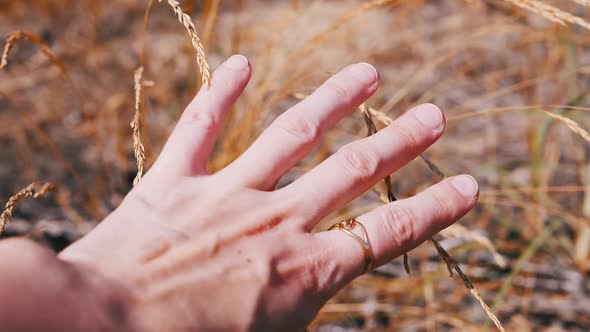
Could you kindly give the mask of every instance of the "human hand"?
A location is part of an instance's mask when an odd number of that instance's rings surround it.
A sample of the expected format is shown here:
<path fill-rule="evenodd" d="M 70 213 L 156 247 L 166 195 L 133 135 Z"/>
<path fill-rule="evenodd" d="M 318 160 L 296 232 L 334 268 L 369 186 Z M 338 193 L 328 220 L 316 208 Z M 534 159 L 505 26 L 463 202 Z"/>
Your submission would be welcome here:
<path fill-rule="evenodd" d="M 243 56 L 233 56 L 215 71 L 209 88 L 204 87 L 187 108 L 154 166 L 118 208 L 87 236 L 62 252 L 59 258 L 119 284 L 129 292 L 119 318 L 128 320 L 136 331 L 302 331 L 315 316 L 324 303 L 340 289 L 363 272 L 366 257 L 360 244 L 342 231 L 336 230 L 311 234 L 312 228 L 330 213 L 340 208 L 413 159 L 439 138 L 445 127 L 444 115 L 435 106 L 428 104 L 410 110 L 391 125 L 372 136 L 349 144 L 291 184 L 275 191 L 276 182 L 313 148 L 326 131 L 375 92 L 379 84 L 378 72 L 371 66 L 363 63 L 350 66 L 332 77 L 313 94 L 280 116 L 239 159 L 215 174 L 207 174 L 206 166 L 218 132 L 228 111 L 245 87 L 251 75 L 250 65 Z M 373 266 L 379 266 L 412 249 L 461 217 L 475 205 L 478 194 L 477 184 L 472 177 L 465 175 L 447 179 L 412 197 L 388 204 L 356 218 L 365 227 L 375 260 Z"/>

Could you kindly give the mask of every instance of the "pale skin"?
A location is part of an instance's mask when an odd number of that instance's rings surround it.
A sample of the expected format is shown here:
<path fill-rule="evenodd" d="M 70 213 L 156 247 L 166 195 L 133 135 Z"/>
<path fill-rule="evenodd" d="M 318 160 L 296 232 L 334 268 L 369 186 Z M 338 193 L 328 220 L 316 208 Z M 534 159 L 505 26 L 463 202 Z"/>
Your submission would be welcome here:
<path fill-rule="evenodd" d="M 324 133 L 373 94 L 379 85 L 379 75 L 373 66 L 363 63 L 351 65 L 332 77 L 310 96 L 278 117 L 244 154 L 232 164 L 215 174 L 208 174 L 206 166 L 224 118 L 249 81 L 252 67 L 244 56 L 231 57 L 213 73 L 211 86 L 202 89 L 186 109 L 157 161 L 138 186 L 131 191 L 120 206 L 89 234 L 57 255 L 25 239 L 1 240 L 2 274 L 0 285 L 0 325 L 7 331 L 227 331 L 304 331 L 326 301 L 362 272 L 365 260 L 363 250 L 355 240 L 340 230 L 310 233 L 320 220 L 343 206 L 416 157 L 440 137 L 445 129 L 444 115 L 435 105 L 425 104 L 408 111 L 391 125 L 372 136 L 349 144 L 289 185 L 275 190 L 278 180 L 313 149 Z M 473 177 L 462 175 L 445 179 L 415 196 L 382 206 L 357 218 L 366 228 L 377 266 L 384 264 L 417 246 L 467 213 L 477 202 L 478 186 Z"/>

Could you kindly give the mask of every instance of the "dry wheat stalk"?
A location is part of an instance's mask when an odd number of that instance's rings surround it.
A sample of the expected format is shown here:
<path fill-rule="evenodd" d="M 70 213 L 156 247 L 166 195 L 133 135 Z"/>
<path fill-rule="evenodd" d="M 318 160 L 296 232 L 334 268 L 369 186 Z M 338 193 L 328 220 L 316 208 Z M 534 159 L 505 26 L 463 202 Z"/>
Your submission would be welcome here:
<path fill-rule="evenodd" d="M 501 323 L 495 315 L 491 310 L 473 284 L 470 280 L 465 274 L 460 267 L 458 262 L 448 254 L 448 252 L 442 247 L 438 241 L 431 239 L 439 255 L 443 260 L 447 266 L 447 268 L 451 277 L 453 276 L 453 270 L 455 270 L 462 280 L 466 287 L 470 292 L 473 296 L 477 300 L 488 316 L 493 322 L 499 330 L 503 332 L 505 331 Z"/>
<path fill-rule="evenodd" d="M 367 136 L 371 136 L 377 133 L 377 129 L 370 112 L 368 108 L 363 102 L 359 107 L 365 121 L 366 127 L 367 125 L 368 132 Z M 392 176 L 388 175 L 384 178 L 384 182 L 386 186 L 388 202 L 390 203 L 397 200 L 393 192 L 391 181 L 391 177 Z M 403 257 L 403 262 L 404 268 L 407 274 L 411 274 L 409 263 L 408 254 L 404 252 Z"/>
<path fill-rule="evenodd" d="M 8 34 L 7 40 L 0 61 L 0 70 L 6 67 L 8 63 L 8 57 L 10 52 L 18 40 L 27 40 L 32 42 L 40 46 L 42 53 L 46 55 L 52 63 L 58 67 L 62 72 L 62 73 L 66 74 L 66 68 L 64 63 L 50 50 L 48 46 L 40 37 L 30 33 L 22 31 L 15 31 Z"/>
<path fill-rule="evenodd" d="M 368 131 L 367 136 L 371 136 L 377 133 L 377 128 L 372 118 L 371 112 L 370 112 L 368 107 L 364 104 L 361 104 L 359 107 L 365 121 Z M 391 183 L 391 179 L 389 175 L 385 177 L 385 181 L 387 185 L 388 193 L 388 198 L 390 202 L 396 201 L 397 200 L 394 195 L 392 191 Z"/>
<path fill-rule="evenodd" d="M 22 199 L 31 197 L 33 198 L 37 198 L 42 196 L 49 192 L 54 190 L 57 187 L 51 183 L 47 182 L 42 184 L 34 182 L 29 185 L 21 190 L 9 199 L 6 204 L 5 209 L 0 216 L 0 235 L 4 231 L 4 227 L 11 218 L 16 203 Z"/>
<path fill-rule="evenodd" d="M 189 35 L 191 39 L 192 44 L 197 54 L 196 58 L 202 78 L 202 84 L 208 86 L 210 85 L 211 75 L 208 63 L 207 63 L 205 54 L 204 47 L 198 35 L 195 27 L 191 17 L 184 12 L 178 1 L 174 0 L 167 0 L 167 3 L 171 6 L 173 11 L 179 20 L 187 30 Z M 159 0 L 160 4 L 163 0 Z"/>
<path fill-rule="evenodd" d="M 590 133 L 589 133 L 584 129 L 576 122 L 571 119 L 566 117 L 559 114 L 544 110 L 541 111 L 550 117 L 563 123 L 571 130 L 580 136 L 588 142 L 590 142 Z"/>
<path fill-rule="evenodd" d="M 83 204 L 87 212 L 96 220 L 100 220 L 103 218 L 102 213 L 107 211 L 102 211 L 98 196 L 87 186 L 79 173 L 68 160 L 44 127 L 40 125 L 30 113 L 25 111 L 21 105 L 17 102 L 15 98 L 0 91 L 0 97 L 6 100 L 21 120 L 23 125 L 23 129 L 27 130 L 42 143 L 63 167 L 72 177 L 88 199 L 85 199 Z"/>
<path fill-rule="evenodd" d="M 454 224 L 449 227 L 443 230 L 440 234 L 445 237 L 461 237 L 467 240 L 472 241 L 478 243 L 483 246 L 491 253 L 494 260 L 497 265 L 501 268 L 506 268 L 508 264 L 503 256 L 498 252 L 496 248 L 492 243 L 486 236 L 482 235 L 476 233 L 471 231 L 465 227 L 459 224 Z"/>
<path fill-rule="evenodd" d="M 387 126 L 391 125 L 393 123 L 393 119 L 392 119 L 381 111 L 369 107 L 367 109 L 371 116 L 375 118 L 384 125 Z M 424 153 L 419 156 L 426 164 L 431 171 L 435 174 L 441 178 L 445 178 L 444 174 L 436 164 Z"/>
<path fill-rule="evenodd" d="M 144 166 L 146 158 L 145 153 L 145 149 L 141 139 L 140 124 L 140 115 L 142 79 L 144 67 L 140 67 L 135 70 L 134 75 L 135 105 L 135 110 L 133 119 L 130 125 L 133 131 L 133 147 L 134 153 L 137 163 L 137 167 L 138 171 L 133 183 L 134 187 L 140 181 L 143 175 L 144 170 Z"/>
<path fill-rule="evenodd" d="M 50 62 L 58 68 L 66 80 L 72 87 L 72 91 L 78 100 L 80 111 L 83 115 L 86 121 L 92 121 L 97 117 L 86 110 L 85 103 L 86 98 L 77 84 L 75 84 L 64 62 L 62 62 L 58 56 L 54 54 L 46 43 L 41 37 L 31 33 L 23 31 L 15 31 L 8 34 L 7 41 L 2 55 L 0 61 L 0 70 L 6 67 L 8 63 L 8 57 L 11 50 L 18 40 L 24 40 L 29 41 L 39 46 L 42 53 L 48 58 Z M 91 130 L 90 135 L 95 142 L 95 147 L 98 153 L 101 172 L 104 178 L 108 178 L 108 169 L 104 157 L 103 148 L 104 144 L 97 130 Z M 103 182 L 98 182 L 97 189 L 102 189 L 100 185 Z"/>
<path fill-rule="evenodd" d="M 16 33 L 10 33 L 6 41 L 5 47 L 0 61 L 0 69 L 2 69 L 7 66 L 8 60 L 8 56 L 10 51 L 13 47 L 17 40 L 19 39 L 20 35 Z"/>
<path fill-rule="evenodd" d="M 544 17 L 547 19 L 562 25 L 566 25 L 566 22 L 571 24 L 575 24 L 580 26 L 586 29 L 590 30 L 590 22 L 586 21 L 582 18 L 571 14 L 551 5 L 535 0 L 504 0 L 516 6 L 526 9 Z M 587 0 L 583 1 L 587 3 Z M 581 2 L 580 0 L 576 1 Z"/>
<path fill-rule="evenodd" d="M 466 287 L 479 303 L 488 316 L 494 323 L 499 330 L 503 332 L 505 331 L 501 323 L 483 299 L 468 277 L 464 274 L 456 260 L 454 260 L 436 239 L 431 239 L 439 255 L 446 264 L 452 278 L 453 274 L 452 271 L 455 270 L 459 275 L 463 281 Z M 365 120 L 370 136 L 376 132 L 376 127 L 372 119 L 372 113 L 364 104 L 359 107 Z M 389 202 L 395 201 L 392 191 L 391 181 L 388 175 L 384 180 L 387 187 Z M 408 256 L 404 253 L 403 260 L 405 269 L 409 274 Z M 389 123 L 391 123 L 390 119 L 386 115 L 382 114 Z"/>
<path fill-rule="evenodd" d="M 149 0 L 144 14 L 143 25 L 143 30 L 141 36 L 140 59 L 140 65 L 134 72 L 134 96 L 135 100 L 134 105 L 134 116 L 130 126 L 132 128 L 133 148 L 137 166 L 137 173 L 132 185 L 137 186 L 143 175 L 146 158 L 145 153 L 145 147 L 142 141 L 140 127 L 141 114 L 140 110 L 141 104 L 141 94 L 144 83 L 142 79 L 144 70 L 146 51 L 145 47 L 146 43 L 148 24 L 151 9 L 153 4 L 153 0 Z"/>
<path fill-rule="evenodd" d="M 140 48 L 140 66 L 145 66 L 146 48 L 145 50 L 147 35 L 148 27 L 148 23 L 151 10 L 153 3 L 154 0 L 149 0 L 144 13 L 143 24 L 143 29 L 140 38 L 141 45 Z"/>

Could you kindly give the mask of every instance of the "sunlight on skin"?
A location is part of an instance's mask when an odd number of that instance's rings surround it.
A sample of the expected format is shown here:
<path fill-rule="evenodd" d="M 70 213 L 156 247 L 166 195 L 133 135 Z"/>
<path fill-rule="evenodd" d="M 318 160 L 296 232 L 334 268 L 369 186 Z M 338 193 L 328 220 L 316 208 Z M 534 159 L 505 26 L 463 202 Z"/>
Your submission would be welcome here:
<path fill-rule="evenodd" d="M 80 280 L 90 280 L 86 297 L 105 312 L 100 318 L 104 326 L 118 325 L 132 331 L 219 331 L 303 331 L 328 299 L 362 272 L 365 261 L 363 251 L 356 241 L 341 231 L 310 233 L 311 228 L 330 213 L 340 208 L 419 155 L 443 134 L 446 119 L 436 106 L 427 104 L 412 109 L 388 127 L 370 137 L 348 144 L 295 182 L 278 190 L 272 190 L 279 179 L 314 147 L 326 131 L 373 94 L 379 85 L 379 74 L 370 64 L 362 63 L 349 66 L 328 80 L 313 94 L 278 118 L 235 163 L 215 174 L 206 173 L 207 161 L 214 147 L 216 137 L 231 106 L 242 92 L 250 78 L 251 66 L 244 56 L 230 58 L 213 73 L 210 87 L 201 90 L 183 114 L 157 162 L 119 207 L 87 236 L 62 252 L 57 260 L 51 255 L 46 259 L 60 261 L 54 265 L 79 271 Z M 467 213 L 477 202 L 478 186 L 472 177 L 465 175 L 446 179 L 415 196 L 380 207 L 357 218 L 366 228 L 377 267 L 420 244 Z M 98 294 L 113 294 L 114 299 L 98 300 Z"/>

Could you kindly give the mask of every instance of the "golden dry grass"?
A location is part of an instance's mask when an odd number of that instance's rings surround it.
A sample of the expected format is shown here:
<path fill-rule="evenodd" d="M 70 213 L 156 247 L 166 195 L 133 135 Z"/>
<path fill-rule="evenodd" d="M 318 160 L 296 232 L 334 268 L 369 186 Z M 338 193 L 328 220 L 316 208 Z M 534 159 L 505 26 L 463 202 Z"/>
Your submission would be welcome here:
<path fill-rule="evenodd" d="M 198 35 L 194 24 L 190 16 L 185 13 L 177 0 L 166 0 L 170 6 L 180 22 L 186 29 L 189 35 L 192 44 L 196 52 L 196 57 L 202 79 L 203 86 L 209 86 L 211 77 L 209 66 L 206 59 L 204 47 Z M 158 1 L 162 3 L 162 0 Z"/>
<path fill-rule="evenodd" d="M 15 31 L 8 34 L 3 52 L 0 59 L 0 69 L 5 68 L 8 64 L 8 60 L 9 54 L 12 49 L 18 40 L 27 40 L 32 42 L 36 44 L 41 47 L 42 53 L 48 57 L 52 63 L 58 67 L 64 74 L 68 73 L 64 64 L 51 50 L 47 45 L 39 36 L 23 31 Z"/>
<path fill-rule="evenodd" d="M 471 281 L 463 271 L 460 267 L 458 262 L 450 256 L 446 250 L 441 246 L 439 242 L 433 239 L 432 241 L 439 255 L 447 266 L 448 271 L 450 276 L 453 277 L 453 270 L 459 275 L 463 282 L 465 286 L 477 301 L 497 328 L 501 331 L 504 332 L 505 330 L 502 324 L 495 315 L 485 301 L 479 292 L 475 287 Z"/>
<path fill-rule="evenodd" d="M 133 120 L 130 125 L 133 132 L 133 149 L 137 164 L 137 174 L 133 182 L 133 186 L 137 185 L 143 176 L 145 160 L 146 160 L 145 149 L 141 139 L 140 124 L 140 116 L 141 98 L 142 82 L 144 67 L 140 67 L 135 70 L 134 74 L 135 108 Z"/>
<path fill-rule="evenodd" d="M 37 183 L 35 182 L 22 189 L 14 195 L 8 199 L 4 210 L 0 216 L 0 236 L 4 230 L 5 226 L 9 221 L 11 217 L 16 204 L 21 200 L 27 198 L 33 198 L 35 199 L 45 195 L 49 192 L 55 190 L 55 185 L 51 183 Z"/>
<path fill-rule="evenodd" d="M 447 266 L 450 276 L 453 277 L 453 269 L 459 275 L 468 291 L 471 293 L 494 324 L 500 331 L 504 332 L 505 330 L 502 324 L 487 304 L 477 289 L 469 278 L 462 270 L 459 264 L 442 246 L 436 239 L 430 239 L 436 249 L 439 256 Z M 368 129 L 368 136 L 375 134 L 377 131 L 376 126 L 372 118 L 372 114 L 366 106 L 367 105 L 361 104 L 360 109 Z M 387 176 L 384 180 L 387 189 L 388 203 L 395 201 L 396 199 L 393 193 L 391 182 L 391 177 Z M 405 271 L 410 275 L 410 269 L 408 261 L 408 254 L 404 253 L 403 257 L 404 267 Z M 372 113 L 381 114 L 380 112 L 376 111 Z M 432 162 L 429 166 L 433 165 L 438 169 Z M 393 121 L 386 121 L 391 124 Z M 387 118 L 384 114 L 383 118 Z"/>
<path fill-rule="evenodd" d="M 391 178 L 391 184 L 382 184 L 326 220 L 325 224 L 360 214 L 388 200 L 388 192 L 403 198 L 412 195 L 448 174 L 471 173 L 481 182 L 481 201 L 474 212 L 436 239 L 451 253 L 482 294 L 473 298 L 490 303 L 508 331 L 541 331 L 552 326 L 574 326 L 572 330 L 586 331 L 590 326 L 583 313 L 574 320 L 567 314 L 585 291 L 566 279 L 571 275 L 584 276 L 590 268 L 590 231 L 586 225 L 590 214 L 590 192 L 587 177 L 588 103 L 588 56 L 590 41 L 584 31 L 569 24 L 586 27 L 587 0 L 552 2 L 551 8 L 540 6 L 541 1 L 518 1 L 499 0 L 479 1 L 443 0 L 436 2 L 409 1 L 275 2 L 186 1 L 172 9 L 184 28 L 195 33 L 202 45 L 189 49 L 166 7 L 124 0 L 112 6 L 41 2 L 22 12 L 22 4 L 11 3 L 6 29 L 33 31 L 66 66 L 75 85 L 52 79 L 62 74 L 57 66 L 33 54 L 24 42 L 9 50 L 7 70 L 0 72 L 0 108 L 6 107 L 0 129 L 7 155 L 19 155 L 0 163 L 0 181 L 4 181 L 3 195 L 8 198 L 24 184 L 46 176 L 72 193 L 57 196 L 65 220 L 83 222 L 100 219 L 119 202 L 132 183 L 139 166 L 136 159 L 137 141 L 143 145 L 145 170 L 152 163 L 182 109 L 198 86 L 196 70 L 203 70 L 197 50 L 215 66 L 232 53 L 246 54 L 254 65 L 253 81 L 232 111 L 210 165 L 213 172 L 235 159 L 279 113 L 297 101 L 290 97 L 296 92 L 309 93 L 338 68 L 356 61 L 369 61 L 380 69 L 383 86 L 367 107 L 378 129 L 391 123 L 402 111 L 422 102 L 434 102 L 447 112 L 447 134 L 423 156 L 424 162 L 412 163 Z M 407 260 L 392 263 L 353 282 L 323 309 L 313 327 L 346 326 L 371 330 L 480 331 L 485 312 L 469 309 L 475 304 L 457 284 L 450 281 L 436 258 L 439 251 L 423 245 L 412 252 Z M 321 143 L 317 150 L 285 177 L 287 184 L 345 144 L 367 134 L 360 112 L 342 121 Z M 78 87 L 89 116 L 78 119 L 78 109 L 67 98 L 70 85 Z M 37 23 L 23 24 L 45 15 L 51 19 L 45 26 L 55 27 L 55 42 L 48 41 Z M 143 66 L 143 76 L 156 80 L 155 88 L 145 89 L 145 79 L 134 79 L 134 89 L 130 89 L 130 73 Z M 24 202 L 13 210 L 17 216 L 31 204 L 47 207 L 45 202 Z M 517 8 L 527 9 L 562 25 L 555 25 Z M 184 14 L 192 16 L 193 31 L 182 21 Z M 73 12 L 77 7 L 90 14 L 83 20 Z M 128 124 L 137 118 L 139 124 L 130 132 Z M 412 267 L 412 275 L 403 274 L 404 266 Z M 109 176 L 101 176 L 103 163 Z M 116 25 L 123 16 L 125 27 Z M 95 133 L 104 143 L 96 144 Z"/>

